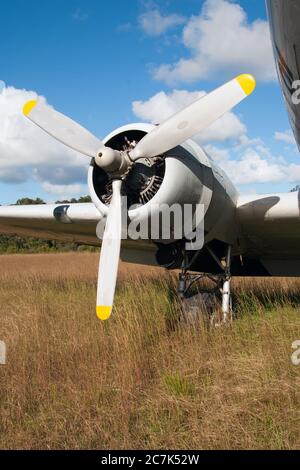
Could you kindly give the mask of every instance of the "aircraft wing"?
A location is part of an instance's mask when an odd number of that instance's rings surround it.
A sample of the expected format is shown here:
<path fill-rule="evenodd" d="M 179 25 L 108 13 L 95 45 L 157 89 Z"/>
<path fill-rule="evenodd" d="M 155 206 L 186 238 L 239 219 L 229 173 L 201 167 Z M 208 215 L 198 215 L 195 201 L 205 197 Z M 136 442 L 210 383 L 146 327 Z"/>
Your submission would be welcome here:
<path fill-rule="evenodd" d="M 0 206 L 0 234 L 13 234 L 21 236 L 30 236 L 47 239 L 52 239 L 97 245 L 99 245 L 99 241 L 96 236 L 96 225 L 102 216 L 92 203 L 77 203 L 75 204 L 52 204 L 30 205 L 20 205 Z"/>
<path fill-rule="evenodd" d="M 0 234 L 27 236 L 49 240 L 56 240 L 64 242 L 72 242 L 96 246 L 100 246 L 101 242 L 96 235 L 96 227 L 102 216 L 92 202 L 68 204 L 15 205 L 5 206 L 0 206 Z M 123 261 L 156 266 L 157 264 L 155 256 L 156 248 L 154 244 L 147 240 L 136 241 L 126 240 L 122 240 L 121 258 Z"/>
<path fill-rule="evenodd" d="M 247 253 L 266 254 L 272 256 L 282 253 L 286 256 L 294 257 L 299 253 L 300 225 L 300 191 L 285 193 L 279 193 L 259 195 L 241 195 L 238 201 L 237 212 L 243 235 L 243 242 L 247 242 Z"/>

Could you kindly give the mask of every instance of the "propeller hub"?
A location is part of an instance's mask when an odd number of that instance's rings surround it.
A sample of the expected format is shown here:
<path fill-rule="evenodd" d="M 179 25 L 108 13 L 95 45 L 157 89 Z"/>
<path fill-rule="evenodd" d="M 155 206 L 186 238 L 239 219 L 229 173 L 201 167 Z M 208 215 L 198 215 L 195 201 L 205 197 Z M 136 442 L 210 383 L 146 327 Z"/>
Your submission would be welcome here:
<path fill-rule="evenodd" d="M 119 173 L 122 167 L 123 159 L 121 152 L 115 150 L 108 147 L 102 147 L 96 156 L 95 161 L 96 165 L 103 169 L 105 171 L 112 174 Z"/>

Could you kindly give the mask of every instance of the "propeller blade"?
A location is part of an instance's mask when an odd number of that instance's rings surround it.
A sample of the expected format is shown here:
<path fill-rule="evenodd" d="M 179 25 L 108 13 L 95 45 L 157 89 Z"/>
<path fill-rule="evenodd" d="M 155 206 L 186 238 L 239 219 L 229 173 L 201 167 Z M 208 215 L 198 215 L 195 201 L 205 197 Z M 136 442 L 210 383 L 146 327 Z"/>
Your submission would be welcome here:
<path fill-rule="evenodd" d="M 113 193 L 109 208 L 101 249 L 98 278 L 97 291 L 97 298 L 96 313 L 99 319 L 104 320 L 108 319 L 111 313 L 113 304 L 118 270 L 121 243 L 122 227 L 121 189 L 122 181 L 120 180 L 113 180 L 112 185 Z"/>
<path fill-rule="evenodd" d="M 253 75 L 244 74 L 239 76 L 194 102 L 172 116 L 143 137 L 129 154 L 132 161 L 147 157 L 154 157 L 163 153 L 179 145 L 189 138 L 199 133 L 235 106 L 252 93 L 256 84 Z"/>
<path fill-rule="evenodd" d="M 90 157 L 95 157 L 99 151 L 105 147 L 102 141 L 93 135 L 83 127 L 66 116 L 58 112 L 52 108 L 37 101 L 37 100 L 33 100 L 26 103 L 23 108 L 23 112 L 26 117 L 54 138 L 72 149 Z"/>

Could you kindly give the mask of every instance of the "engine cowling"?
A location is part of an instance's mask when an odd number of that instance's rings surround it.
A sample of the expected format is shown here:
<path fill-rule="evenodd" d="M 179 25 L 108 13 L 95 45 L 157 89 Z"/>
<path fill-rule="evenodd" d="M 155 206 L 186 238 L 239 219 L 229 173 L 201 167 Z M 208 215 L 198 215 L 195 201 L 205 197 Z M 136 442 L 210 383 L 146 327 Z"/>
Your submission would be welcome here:
<path fill-rule="evenodd" d="M 210 159 L 203 150 L 193 140 L 188 140 L 183 144 L 154 159 L 143 159 L 138 161 L 129 171 L 123 186 L 123 192 L 128 198 L 128 221 L 151 227 L 151 216 L 153 216 L 153 207 L 178 204 L 182 207 L 186 204 L 196 205 L 203 204 L 204 208 L 204 227 L 206 240 L 218 237 L 225 242 L 232 241 L 235 236 L 232 221 L 234 216 L 237 194 L 226 176 Z M 94 203 L 102 215 L 106 217 L 111 196 L 111 181 L 109 177 L 103 170 L 96 166 L 92 159 L 88 175 L 88 184 L 91 197 Z M 110 147 L 119 150 L 125 150 L 131 142 L 138 141 L 155 126 L 148 124 L 130 124 L 115 130 L 104 139 L 104 143 Z M 170 237 L 166 239 L 159 239 L 154 241 L 163 244 L 172 244 L 176 239 L 172 236 L 176 230 L 171 219 Z"/>

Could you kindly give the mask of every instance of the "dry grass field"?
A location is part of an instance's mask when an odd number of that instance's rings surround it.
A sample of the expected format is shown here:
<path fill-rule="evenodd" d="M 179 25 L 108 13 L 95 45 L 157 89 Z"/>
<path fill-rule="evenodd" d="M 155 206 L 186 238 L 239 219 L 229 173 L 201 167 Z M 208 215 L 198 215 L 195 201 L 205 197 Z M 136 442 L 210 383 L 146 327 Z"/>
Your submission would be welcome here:
<path fill-rule="evenodd" d="M 0 257 L 0 339 L 7 342 L 7 365 L 0 366 L 0 449 L 138 449 L 222 449 L 291 449 L 300 447 L 300 368 L 291 364 L 291 343 L 300 337 L 300 280 L 277 279 L 237 280 L 233 281 L 238 317 L 230 327 L 209 329 L 204 321 L 189 325 L 175 321 L 178 306 L 173 294 L 175 286 L 173 277 L 159 270 L 121 265 L 115 310 L 110 320 L 102 324 L 96 317 L 94 308 L 98 254 L 69 253 L 42 255 L 13 255 Z"/>

